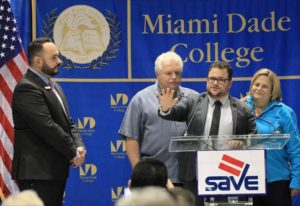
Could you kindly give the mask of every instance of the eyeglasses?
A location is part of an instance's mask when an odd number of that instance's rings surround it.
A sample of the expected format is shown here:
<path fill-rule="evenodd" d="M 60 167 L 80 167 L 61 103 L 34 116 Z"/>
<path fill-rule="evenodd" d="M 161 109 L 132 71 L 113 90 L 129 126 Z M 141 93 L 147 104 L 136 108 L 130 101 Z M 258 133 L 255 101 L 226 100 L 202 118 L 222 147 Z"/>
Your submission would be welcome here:
<path fill-rule="evenodd" d="M 208 82 L 210 83 L 214 83 L 216 80 L 218 84 L 223 84 L 230 79 L 223 78 L 209 77 L 208 78 Z"/>

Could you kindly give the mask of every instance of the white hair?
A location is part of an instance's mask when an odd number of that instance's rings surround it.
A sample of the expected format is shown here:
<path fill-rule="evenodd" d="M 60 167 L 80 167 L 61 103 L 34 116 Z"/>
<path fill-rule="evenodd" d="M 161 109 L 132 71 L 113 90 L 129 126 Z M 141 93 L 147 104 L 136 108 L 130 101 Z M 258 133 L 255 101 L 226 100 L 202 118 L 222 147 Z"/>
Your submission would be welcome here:
<path fill-rule="evenodd" d="M 162 62 L 168 61 L 169 60 L 173 60 L 179 63 L 180 66 L 183 70 L 183 62 L 181 57 L 176 53 L 172 51 L 168 51 L 168 52 L 163 53 L 158 56 L 155 61 L 155 72 L 156 72 L 161 69 L 161 66 Z"/>
<path fill-rule="evenodd" d="M 134 189 L 130 195 L 128 196 L 124 196 L 122 197 L 117 201 L 115 206 L 176 206 L 176 202 L 166 190 L 160 187 L 146 187 L 138 189 Z"/>
<path fill-rule="evenodd" d="M 25 190 L 17 194 L 11 195 L 3 202 L 2 206 L 44 206 L 44 204 L 35 191 L 31 190 Z"/>

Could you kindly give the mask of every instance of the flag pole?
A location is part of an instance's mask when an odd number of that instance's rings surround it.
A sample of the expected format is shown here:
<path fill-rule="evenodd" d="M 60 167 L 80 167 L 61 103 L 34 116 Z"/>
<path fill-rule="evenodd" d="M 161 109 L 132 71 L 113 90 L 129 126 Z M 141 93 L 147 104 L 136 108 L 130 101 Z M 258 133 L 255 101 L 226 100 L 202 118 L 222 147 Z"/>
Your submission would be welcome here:
<path fill-rule="evenodd" d="M 36 0 L 31 0 L 31 5 L 32 11 L 31 9 L 32 19 L 32 40 L 36 39 Z"/>
<path fill-rule="evenodd" d="M 3 193 L 1 187 L 0 189 L 0 197 L 2 202 L 6 199 Z"/>

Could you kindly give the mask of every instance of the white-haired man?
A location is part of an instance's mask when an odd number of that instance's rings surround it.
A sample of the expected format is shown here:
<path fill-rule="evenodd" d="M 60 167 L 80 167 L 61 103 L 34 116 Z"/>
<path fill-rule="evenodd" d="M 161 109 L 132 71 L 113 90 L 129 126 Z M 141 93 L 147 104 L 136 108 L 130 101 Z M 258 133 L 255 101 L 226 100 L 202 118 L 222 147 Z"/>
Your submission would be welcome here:
<path fill-rule="evenodd" d="M 149 157 L 157 159 L 164 163 L 168 170 L 168 176 L 173 183 L 180 183 L 178 176 L 178 161 L 176 157 L 176 153 L 170 153 L 168 149 L 171 137 L 183 135 L 186 130 L 186 123 L 184 122 L 169 121 L 159 118 L 158 114 L 159 104 L 159 100 L 157 95 L 168 88 L 174 90 L 174 101 L 177 99 L 190 93 L 197 93 L 196 91 L 186 88 L 180 86 L 181 80 L 181 76 L 183 69 L 183 62 L 180 56 L 174 52 L 170 51 L 158 56 L 155 62 L 155 72 L 157 80 L 154 84 L 138 92 L 132 99 L 128 107 L 118 133 L 125 138 L 127 152 L 132 168 L 136 165 L 139 160 L 144 157 Z"/>

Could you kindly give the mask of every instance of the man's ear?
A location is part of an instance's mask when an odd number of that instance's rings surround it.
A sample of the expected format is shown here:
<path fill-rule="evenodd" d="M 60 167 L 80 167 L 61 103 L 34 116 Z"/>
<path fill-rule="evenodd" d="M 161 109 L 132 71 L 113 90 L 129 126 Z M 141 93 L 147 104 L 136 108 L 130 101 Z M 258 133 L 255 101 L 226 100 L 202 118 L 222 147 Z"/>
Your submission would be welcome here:
<path fill-rule="evenodd" d="M 34 65 L 39 67 L 40 66 L 43 64 L 43 61 L 41 57 L 39 56 L 35 56 L 33 59 L 33 61 Z"/>

